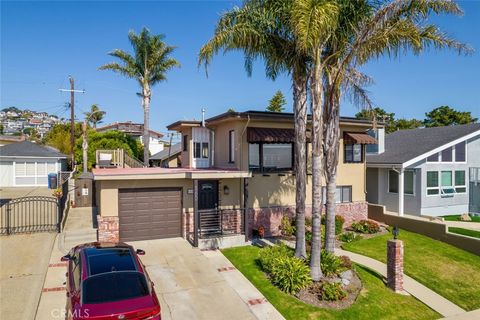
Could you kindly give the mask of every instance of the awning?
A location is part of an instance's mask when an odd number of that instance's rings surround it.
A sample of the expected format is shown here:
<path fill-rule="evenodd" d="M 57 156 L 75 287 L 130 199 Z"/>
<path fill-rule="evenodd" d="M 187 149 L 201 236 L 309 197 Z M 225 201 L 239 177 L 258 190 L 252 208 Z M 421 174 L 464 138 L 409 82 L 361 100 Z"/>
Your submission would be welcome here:
<path fill-rule="evenodd" d="M 355 133 L 349 132 L 344 134 L 344 143 L 347 144 L 378 144 L 377 140 L 373 137 L 365 133 Z"/>
<path fill-rule="evenodd" d="M 249 127 L 247 130 L 247 141 L 250 143 L 295 143 L 295 133 L 294 129 L 269 128 Z M 307 131 L 307 141 L 310 141 L 310 137 L 311 133 Z"/>

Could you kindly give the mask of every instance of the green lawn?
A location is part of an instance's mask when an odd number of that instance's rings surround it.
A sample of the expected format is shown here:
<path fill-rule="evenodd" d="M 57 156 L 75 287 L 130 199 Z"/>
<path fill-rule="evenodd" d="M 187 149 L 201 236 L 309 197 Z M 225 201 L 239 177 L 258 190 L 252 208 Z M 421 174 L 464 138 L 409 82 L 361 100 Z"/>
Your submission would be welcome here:
<path fill-rule="evenodd" d="M 323 309 L 308 305 L 293 297 L 281 291 L 271 283 L 256 262 L 259 256 L 260 248 L 252 246 L 246 246 L 222 250 L 223 254 L 250 280 L 286 319 L 409 319 L 436 319 L 441 318 L 438 314 L 411 296 L 405 296 L 394 293 L 387 288 L 377 274 L 357 265 L 356 269 L 364 286 L 356 302 L 349 308 L 342 310 Z"/>
<path fill-rule="evenodd" d="M 462 228 L 454 227 L 449 227 L 448 230 L 449 232 L 459 234 L 477 238 L 480 238 L 480 231 L 471 230 Z"/>
<path fill-rule="evenodd" d="M 466 310 L 480 309 L 480 257 L 445 243 L 411 232 L 401 230 L 398 238 L 404 241 L 404 272 L 410 276 Z M 371 257 L 386 263 L 386 241 L 392 238 L 391 233 L 380 236 L 342 245 L 344 249 Z"/>
<path fill-rule="evenodd" d="M 452 221 L 461 221 L 460 219 L 460 215 L 446 215 L 448 216 L 443 216 L 441 217 L 445 219 L 443 220 Z M 471 214 L 470 218 L 473 220 L 470 222 L 479 222 L 480 224 L 480 216 L 472 216 Z"/>

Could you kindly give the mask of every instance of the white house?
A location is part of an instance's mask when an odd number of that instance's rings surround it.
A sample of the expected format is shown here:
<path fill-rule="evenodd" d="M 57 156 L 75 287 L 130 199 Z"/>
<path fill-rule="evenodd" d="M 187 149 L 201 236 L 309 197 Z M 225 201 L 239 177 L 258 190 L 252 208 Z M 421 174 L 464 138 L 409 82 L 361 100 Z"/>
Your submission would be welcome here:
<path fill-rule="evenodd" d="M 29 141 L 14 143 L 0 147 L 0 187 L 48 186 L 48 174 L 66 170 L 66 162 L 67 156 L 50 147 L 38 145 Z"/>

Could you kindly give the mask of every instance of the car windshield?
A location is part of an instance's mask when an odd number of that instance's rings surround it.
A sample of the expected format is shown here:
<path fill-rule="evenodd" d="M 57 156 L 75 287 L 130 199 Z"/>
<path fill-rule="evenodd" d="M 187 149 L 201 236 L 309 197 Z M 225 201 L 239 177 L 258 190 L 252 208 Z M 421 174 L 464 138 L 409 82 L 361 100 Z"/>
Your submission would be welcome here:
<path fill-rule="evenodd" d="M 104 248 L 100 249 L 94 248 L 90 248 L 85 251 L 85 254 L 88 260 L 89 272 L 90 275 L 95 275 L 107 272 L 118 271 L 135 271 L 136 269 L 134 259 L 130 252 L 130 250 L 126 248 Z"/>
<path fill-rule="evenodd" d="M 83 304 L 90 304 L 111 302 L 140 297 L 148 295 L 149 291 L 145 276 L 141 273 L 135 272 L 119 271 L 121 272 L 112 272 L 100 274 L 86 279 L 83 284 Z"/>

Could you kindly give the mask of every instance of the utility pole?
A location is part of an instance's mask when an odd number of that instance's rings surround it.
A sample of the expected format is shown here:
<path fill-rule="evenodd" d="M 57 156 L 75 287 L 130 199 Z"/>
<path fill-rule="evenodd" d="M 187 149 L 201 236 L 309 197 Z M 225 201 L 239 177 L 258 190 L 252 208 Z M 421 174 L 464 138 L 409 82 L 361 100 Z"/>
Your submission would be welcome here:
<path fill-rule="evenodd" d="M 73 168 L 75 163 L 74 159 L 75 145 L 75 122 L 74 101 L 74 93 L 77 92 L 81 93 L 85 93 L 85 90 L 75 90 L 74 87 L 74 78 L 71 76 L 69 76 L 70 85 L 70 89 L 59 89 L 59 91 L 64 92 L 70 92 L 70 109 L 71 113 L 70 126 L 71 124 L 70 132 L 71 154 L 71 158 L 72 170 Z"/>

